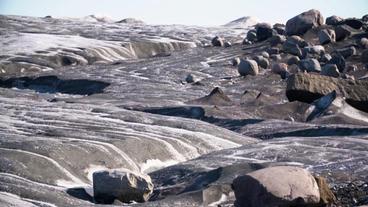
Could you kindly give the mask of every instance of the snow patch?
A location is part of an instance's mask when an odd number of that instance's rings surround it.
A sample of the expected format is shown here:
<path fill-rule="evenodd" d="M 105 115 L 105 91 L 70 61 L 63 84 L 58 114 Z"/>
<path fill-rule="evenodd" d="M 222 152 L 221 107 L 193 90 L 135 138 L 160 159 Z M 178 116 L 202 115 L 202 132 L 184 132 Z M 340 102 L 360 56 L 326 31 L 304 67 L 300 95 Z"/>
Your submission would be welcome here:
<path fill-rule="evenodd" d="M 154 171 L 164 168 L 169 166 L 174 165 L 178 163 L 178 161 L 174 160 L 170 160 L 162 161 L 158 159 L 148 159 L 150 160 L 146 160 L 146 162 L 141 164 L 141 172 L 147 174 Z"/>

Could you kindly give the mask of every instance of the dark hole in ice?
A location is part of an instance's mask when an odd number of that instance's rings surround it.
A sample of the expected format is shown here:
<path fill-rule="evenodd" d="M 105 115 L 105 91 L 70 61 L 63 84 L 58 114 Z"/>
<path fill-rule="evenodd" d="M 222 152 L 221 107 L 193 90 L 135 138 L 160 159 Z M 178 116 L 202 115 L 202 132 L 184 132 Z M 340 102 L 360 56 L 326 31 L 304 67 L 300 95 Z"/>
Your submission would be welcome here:
<path fill-rule="evenodd" d="M 10 78 L 4 80 L 0 79 L 0 87 L 7 88 L 12 88 L 14 87 L 20 89 L 29 89 L 34 90 L 41 93 L 60 93 L 80 95 L 91 95 L 97 93 L 102 93 L 105 88 L 111 84 L 109 83 L 94 80 L 80 79 L 66 80 L 60 79 L 56 76 L 42 76 L 40 77 L 28 77 Z"/>
<path fill-rule="evenodd" d="M 68 66 L 73 64 L 73 62 L 70 58 L 66 57 L 62 57 L 61 62 L 62 66 Z"/>

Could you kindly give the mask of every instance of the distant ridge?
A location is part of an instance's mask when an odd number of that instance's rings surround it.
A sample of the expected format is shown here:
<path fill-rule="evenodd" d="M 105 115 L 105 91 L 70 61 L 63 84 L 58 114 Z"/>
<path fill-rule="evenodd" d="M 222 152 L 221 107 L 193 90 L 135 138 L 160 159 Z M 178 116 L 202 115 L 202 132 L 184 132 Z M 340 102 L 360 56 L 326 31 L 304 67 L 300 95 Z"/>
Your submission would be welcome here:
<path fill-rule="evenodd" d="M 253 26 L 259 22 L 255 17 L 247 16 L 243 17 L 242 17 L 228 23 L 222 26 L 236 28 L 246 28 L 252 26 Z"/>

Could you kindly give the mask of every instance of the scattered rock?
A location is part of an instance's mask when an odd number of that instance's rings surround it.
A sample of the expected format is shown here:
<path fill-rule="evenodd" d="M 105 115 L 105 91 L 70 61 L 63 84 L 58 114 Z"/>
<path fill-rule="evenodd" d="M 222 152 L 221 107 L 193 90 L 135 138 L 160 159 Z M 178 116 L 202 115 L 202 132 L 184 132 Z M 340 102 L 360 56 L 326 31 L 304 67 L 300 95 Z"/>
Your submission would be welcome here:
<path fill-rule="evenodd" d="M 326 44 L 331 42 L 335 42 L 336 40 L 336 35 L 334 30 L 330 29 L 324 29 L 320 31 L 319 30 L 318 36 L 320 44 Z"/>
<path fill-rule="evenodd" d="M 254 59 L 260 67 L 264 68 L 264 69 L 268 68 L 270 63 L 269 63 L 268 59 L 263 57 L 264 56 L 256 56 Z"/>
<path fill-rule="evenodd" d="M 125 203 L 129 203 L 133 201 L 139 202 L 143 202 L 147 201 L 150 195 L 153 191 L 153 185 L 149 176 L 145 175 L 141 175 L 133 174 L 132 172 L 116 170 L 105 170 L 93 173 L 93 182 L 94 198 L 97 203 L 112 204 L 115 199 Z"/>
<path fill-rule="evenodd" d="M 193 104 L 212 105 L 230 105 L 232 102 L 230 98 L 218 87 L 216 87 L 207 95 L 198 99 L 193 100 L 188 102 L 188 103 Z"/>
<path fill-rule="evenodd" d="M 271 60 L 276 61 L 281 61 L 282 59 L 281 55 L 279 54 L 272 54 L 270 57 Z"/>
<path fill-rule="evenodd" d="M 188 74 L 185 80 L 187 83 L 191 83 L 195 82 L 194 77 L 192 74 Z"/>
<path fill-rule="evenodd" d="M 275 47 L 270 47 L 272 48 L 267 48 L 266 52 L 271 55 L 275 54 L 279 54 L 279 48 Z"/>
<path fill-rule="evenodd" d="M 352 28 L 347 25 L 338 25 L 335 29 L 336 41 L 340 41 L 345 39 L 351 35 L 352 33 Z"/>
<path fill-rule="evenodd" d="M 256 30 L 249 30 L 247 34 L 247 35 L 246 39 L 252 42 L 258 41 L 257 40 L 257 34 Z"/>
<path fill-rule="evenodd" d="M 287 77 L 288 71 L 288 65 L 284 63 L 275 63 L 274 65 L 273 63 L 272 69 L 271 71 L 276 74 L 278 74 L 283 78 L 281 79 L 285 79 Z"/>
<path fill-rule="evenodd" d="M 318 186 L 320 194 L 320 204 L 325 204 L 323 205 L 332 204 L 336 203 L 336 198 L 332 191 L 331 190 L 328 184 L 326 179 L 322 177 L 316 176 L 314 177 Z"/>
<path fill-rule="evenodd" d="M 287 64 L 289 65 L 293 65 L 294 64 L 298 65 L 300 60 L 301 59 L 297 56 L 292 56 L 288 59 Z"/>
<path fill-rule="evenodd" d="M 236 66 L 239 65 L 240 61 L 240 58 L 238 57 L 234 58 L 231 60 L 231 62 L 232 66 Z"/>
<path fill-rule="evenodd" d="M 368 63 L 368 49 L 367 49 L 363 51 L 361 57 L 361 61 L 364 63 Z"/>
<path fill-rule="evenodd" d="M 306 121 L 307 122 L 309 122 L 316 118 L 320 117 L 329 107 L 336 98 L 336 91 L 332 91 L 332 92 L 314 101 L 311 105 L 306 111 L 307 116 Z"/>
<path fill-rule="evenodd" d="M 313 74 L 304 74 L 300 73 L 291 75 L 288 79 L 286 93 L 289 101 L 299 101 L 304 102 L 311 103 L 315 100 L 335 90 L 339 92 L 346 100 L 349 104 L 358 109 L 363 111 L 368 112 L 368 81 L 360 80 L 349 80 L 341 79 Z"/>
<path fill-rule="evenodd" d="M 119 23 L 134 24 L 146 24 L 141 20 L 133 18 L 128 18 L 121 20 L 115 23 Z"/>
<path fill-rule="evenodd" d="M 354 18 L 350 18 L 345 20 L 344 19 L 343 24 L 345 24 L 351 27 L 352 28 L 357 29 L 361 29 L 363 25 L 363 22 L 360 20 Z"/>
<path fill-rule="evenodd" d="M 325 48 L 321 45 L 313 45 L 315 46 L 310 46 L 304 47 L 302 51 L 303 55 L 304 58 L 309 57 L 314 57 L 318 58 L 319 57 L 323 54 L 325 53 Z"/>
<path fill-rule="evenodd" d="M 240 176 L 235 179 L 232 184 L 236 199 L 235 204 L 236 207 L 241 207 L 245 206 L 250 207 L 281 206 L 296 206 L 310 204 L 317 204 L 320 200 L 320 193 L 316 182 L 312 175 L 308 171 L 301 168 L 288 166 L 279 166 L 275 167 L 271 167 L 255 171 L 243 176 Z"/>
<path fill-rule="evenodd" d="M 53 17 L 51 15 L 48 15 L 43 18 L 50 19 Z"/>
<path fill-rule="evenodd" d="M 269 53 L 268 53 L 265 51 L 264 50 L 261 54 L 263 57 L 268 58 L 270 57 Z"/>
<path fill-rule="evenodd" d="M 331 60 L 332 58 L 330 54 L 326 53 L 322 55 L 321 56 L 319 59 L 320 62 L 324 62 L 325 63 Z"/>
<path fill-rule="evenodd" d="M 245 60 L 241 59 L 239 64 L 238 67 L 238 71 L 241 76 L 253 75 L 253 76 L 258 74 L 259 71 L 257 62 L 253 60 Z"/>
<path fill-rule="evenodd" d="M 277 33 L 272 29 L 271 25 L 270 25 L 266 23 L 260 23 L 255 26 L 256 30 L 256 34 L 258 42 L 259 41 L 263 41 L 273 36 L 273 35 Z"/>
<path fill-rule="evenodd" d="M 232 46 L 231 42 L 227 41 L 224 43 L 224 47 L 227 48 Z"/>
<path fill-rule="evenodd" d="M 286 25 L 277 23 L 273 25 L 273 29 L 280 35 L 284 35 L 285 33 L 285 26 Z"/>
<path fill-rule="evenodd" d="M 333 15 L 334 16 L 327 17 L 326 20 L 326 24 L 329 25 L 336 26 L 340 24 L 341 24 L 341 23 L 344 19 L 340 17 Z"/>
<path fill-rule="evenodd" d="M 269 41 L 272 47 L 273 46 L 277 46 L 278 44 L 282 44 L 286 41 L 286 37 L 284 35 L 276 34 L 277 35 L 273 35 L 269 40 Z"/>
<path fill-rule="evenodd" d="M 361 38 L 358 43 L 359 46 L 364 49 L 368 49 L 368 39 L 366 38 Z"/>
<path fill-rule="evenodd" d="M 327 60 L 327 64 L 336 64 L 340 72 L 343 72 L 346 66 L 345 58 L 342 55 L 338 54 L 333 54 L 332 58 L 328 61 Z"/>
<path fill-rule="evenodd" d="M 321 71 L 321 67 L 318 61 L 318 60 L 311 58 L 306 58 L 308 59 L 303 59 L 299 62 L 299 66 L 303 71 L 312 72 L 319 72 Z"/>
<path fill-rule="evenodd" d="M 354 46 L 349 46 L 351 47 L 341 48 L 343 49 L 338 49 L 337 52 L 345 58 L 347 58 L 351 56 L 356 54 L 356 50 Z"/>
<path fill-rule="evenodd" d="M 317 10 L 312 9 L 312 10 L 307 11 L 300 14 L 287 21 L 285 30 L 287 35 L 302 35 L 312 28 L 317 27 L 323 24 L 324 22 L 323 15 L 322 17 L 321 13 Z"/>
<path fill-rule="evenodd" d="M 287 37 L 286 41 L 283 43 L 282 48 L 284 52 L 291 54 L 296 55 L 300 57 L 302 56 L 302 52 L 301 48 L 303 48 L 308 45 L 307 44 L 303 39 L 298 36 L 290 36 L 292 37 Z"/>
<path fill-rule="evenodd" d="M 224 45 L 224 39 L 220 37 L 217 36 L 213 38 L 211 42 L 213 46 L 219 47 L 223 47 Z"/>
<path fill-rule="evenodd" d="M 327 64 L 322 67 L 321 75 L 322 75 L 338 78 L 340 75 L 340 73 L 336 65 L 334 64 Z"/>

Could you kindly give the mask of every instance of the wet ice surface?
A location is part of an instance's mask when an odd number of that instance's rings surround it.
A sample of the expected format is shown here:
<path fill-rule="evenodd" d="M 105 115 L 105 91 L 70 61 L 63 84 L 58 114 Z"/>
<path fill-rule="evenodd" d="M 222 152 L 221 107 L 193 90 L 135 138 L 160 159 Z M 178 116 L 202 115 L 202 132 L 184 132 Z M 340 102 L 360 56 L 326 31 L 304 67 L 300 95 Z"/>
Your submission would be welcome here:
<path fill-rule="evenodd" d="M 110 168 L 123 168 L 138 172 L 150 173 L 156 188 L 151 202 L 139 205 L 154 206 L 197 206 L 203 203 L 215 203 L 220 200 L 233 199 L 225 189 L 236 175 L 245 173 L 271 165 L 299 165 L 328 178 L 332 185 L 341 186 L 352 181 L 367 181 L 368 167 L 368 119 L 366 114 L 351 107 L 342 100 L 336 100 L 328 113 L 310 122 L 305 122 L 310 104 L 295 102 L 289 103 L 285 96 L 285 81 L 266 70 L 262 70 L 260 76 L 240 78 L 229 62 L 233 57 L 261 52 L 266 45 L 262 43 L 255 46 L 236 45 L 230 48 L 203 47 L 213 36 L 221 34 L 234 42 L 243 40 L 246 29 L 220 27 L 209 28 L 174 25 L 156 25 L 109 23 L 85 21 L 1 16 L 1 44 L 4 52 L 1 57 L 2 78 L 0 84 L 0 200 L 14 203 L 19 206 L 92 206 L 91 176 L 94 171 Z M 210 99 L 202 99 L 200 104 L 195 101 L 209 94 L 216 87 L 220 87 L 231 101 L 206 103 Z M 222 193 L 220 197 L 205 197 L 203 191 L 220 186 Z M 189 72 L 201 82 L 192 84 L 184 83 Z M 260 93 L 257 99 L 244 95 L 245 90 Z M 194 109 L 204 111 L 204 116 L 192 115 Z M 82 93 L 70 93 L 59 88 L 74 89 Z M 105 84 L 96 90 L 96 82 Z M 9 84 L 7 78 L 14 78 Z M 73 84 L 83 80 L 83 84 Z"/>

